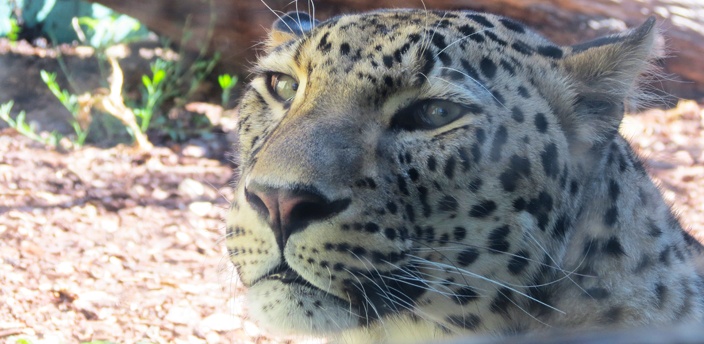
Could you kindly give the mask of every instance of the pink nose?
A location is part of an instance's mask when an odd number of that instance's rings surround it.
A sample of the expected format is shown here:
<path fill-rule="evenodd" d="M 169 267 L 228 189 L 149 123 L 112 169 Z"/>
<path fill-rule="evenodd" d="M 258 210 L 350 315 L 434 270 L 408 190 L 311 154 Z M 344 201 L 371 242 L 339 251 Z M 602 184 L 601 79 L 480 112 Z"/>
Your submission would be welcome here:
<path fill-rule="evenodd" d="M 311 223 L 329 218 L 345 210 L 351 202 L 349 198 L 331 201 L 324 197 L 314 187 L 297 187 L 292 189 L 284 188 L 274 188 L 256 183 L 250 183 L 245 190 L 245 195 L 250 206 L 258 212 L 260 216 L 266 220 L 276 237 L 279 248 L 283 249 L 290 235 L 305 228 Z"/>

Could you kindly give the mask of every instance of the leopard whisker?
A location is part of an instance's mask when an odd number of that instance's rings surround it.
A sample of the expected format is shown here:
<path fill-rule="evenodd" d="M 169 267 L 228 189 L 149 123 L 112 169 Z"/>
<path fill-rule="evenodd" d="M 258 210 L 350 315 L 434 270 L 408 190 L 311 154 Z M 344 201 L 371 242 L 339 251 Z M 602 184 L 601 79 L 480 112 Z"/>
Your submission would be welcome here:
<path fill-rule="evenodd" d="M 442 50 L 438 51 L 434 57 L 435 58 L 437 58 L 440 54 L 453 45 L 458 43 L 463 40 L 472 36 L 488 30 L 489 29 L 482 29 L 482 30 L 466 35 L 458 39 L 449 44 L 444 48 Z"/>
<path fill-rule="evenodd" d="M 462 272 L 462 275 L 470 276 L 510 290 L 519 294 L 533 301 L 551 309 L 558 312 L 562 314 L 566 314 L 565 312 L 531 296 L 512 287 L 504 283 L 494 280 L 464 269 L 446 264 L 437 262 L 431 262 L 417 256 L 409 255 L 413 258 L 415 258 L 414 262 L 439 267 L 449 267 L 453 268 L 457 271 Z"/>
<path fill-rule="evenodd" d="M 459 73 L 470 79 L 470 80 L 474 82 L 481 88 L 489 94 L 492 98 L 494 100 L 505 109 L 508 111 L 510 111 L 504 104 L 495 97 L 493 93 L 477 80 L 473 78 L 466 73 L 457 69 L 449 67 L 440 67 L 440 69 L 445 69 L 454 71 Z M 441 77 L 433 76 L 433 77 L 460 89 L 466 89 L 461 85 L 455 84 Z"/>
<path fill-rule="evenodd" d="M 279 21 L 283 23 L 290 31 L 290 32 L 294 32 L 296 31 L 292 29 L 283 19 L 277 12 L 282 12 L 280 11 L 276 11 L 271 8 L 266 2 L 265 0 L 260 0 L 261 3 L 272 13 L 279 19 Z"/>

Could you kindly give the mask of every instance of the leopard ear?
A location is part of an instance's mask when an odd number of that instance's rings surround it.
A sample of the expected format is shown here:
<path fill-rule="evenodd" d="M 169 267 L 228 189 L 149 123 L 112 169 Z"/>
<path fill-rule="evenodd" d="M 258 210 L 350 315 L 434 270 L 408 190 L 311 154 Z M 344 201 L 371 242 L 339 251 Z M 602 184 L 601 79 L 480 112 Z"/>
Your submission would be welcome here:
<path fill-rule="evenodd" d="M 609 140 L 617 131 L 624 114 L 625 106 L 635 99 L 639 97 L 638 77 L 649 70 L 652 65 L 652 60 L 658 57 L 658 49 L 654 48 L 657 30 L 654 30 L 655 18 L 650 16 L 640 27 L 617 34 L 600 38 L 568 48 L 567 53 L 559 62 L 566 74 L 572 96 L 569 115 L 563 118 L 563 124 L 572 129 L 572 138 L 590 147 Z"/>
<path fill-rule="evenodd" d="M 275 21 L 272 27 L 272 30 L 269 35 L 268 46 L 270 50 L 286 42 L 303 35 L 317 25 L 318 21 L 310 17 L 307 13 L 301 12 L 288 12 Z"/>

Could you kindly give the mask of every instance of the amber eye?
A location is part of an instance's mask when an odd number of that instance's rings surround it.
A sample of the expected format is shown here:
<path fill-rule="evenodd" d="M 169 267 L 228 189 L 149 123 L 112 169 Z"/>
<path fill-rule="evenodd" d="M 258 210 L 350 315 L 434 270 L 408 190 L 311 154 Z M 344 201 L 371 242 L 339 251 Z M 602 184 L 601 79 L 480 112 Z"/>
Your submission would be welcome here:
<path fill-rule="evenodd" d="M 297 92 L 299 85 L 297 80 L 290 76 L 285 74 L 277 73 L 273 73 L 268 76 L 268 85 L 271 92 L 280 100 L 286 102 L 291 101 L 295 96 Z"/>
<path fill-rule="evenodd" d="M 438 128 L 448 124 L 456 120 L 468 112 L 477 112 L 480 110 L 478 106 L 465 106 L 446 100 L 430 99 L 417 102 L 402 110 L 397 113 L 392 120 L 391 126 L 397 128 L 407 130 L 425 130 Z"/>

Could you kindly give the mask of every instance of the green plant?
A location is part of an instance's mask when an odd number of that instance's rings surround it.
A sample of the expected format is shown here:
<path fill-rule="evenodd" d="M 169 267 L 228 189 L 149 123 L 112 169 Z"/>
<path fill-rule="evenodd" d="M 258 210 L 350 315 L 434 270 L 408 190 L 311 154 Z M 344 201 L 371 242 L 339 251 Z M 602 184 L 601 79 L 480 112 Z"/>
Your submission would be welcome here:
<path fill-rule="evenodd" d="M 144 87 L 141 104 L 133 106 L 135 113 L 142 121 L 140 126 L 143 131 L 150 128 L 155 130 L 157 134 L 165 134 L 175 141 L 183 141 L 195 133 L 200 133 L 212 126 L 204 115 L 185 121 L 179 118 L 170 118 L 161 113 L 156 116 L 158 109 L 164 105 L 175 108 L 182 107 L 192 96 L 205 79 L 212 71 L 219 59 L 217 52 L 213 57 L 207 58 L 204 52 L 192 60 L 186 60 L 186 51 L 179 51 L 178 55 L 182 57 L 177 60 L 171 60 L 157 59 L 152 66 L 152 77 L 143 76 L 142 81 Z M 185 39 L 180 46 L 185 46 Z M 170 44 L 164 43 L 165 47 Z"/>
<path fill-rule="evenodd" d="M 10 28 L 8 33 L 7 31 L 7 38 L 8 38 L 10 42 L 16 43 L 19 38 L 19 34 L 21 30 L 21 28 L 18 23 L 16 18 L 9 18 L 9 26 Z"/>
<path fill-rule="evenodd" d="M 152 77 L 145 75 L 142 76 L 142 82 L 145 88 L 145 91 L 143 95 L 143 107 L 133 110 L 134 114 L 140 119 L 140 129 L 142 133 L 146 133 L 149 128 L 154 112 L 155 108 L 159 106 L 162 102 L 165 85 L 163 82 L 167 75 L 168 62 L 158 58 L 151 66 Z"/>
<path fill-rule="evenodd" d="M 35 132 L 35 129 L 29 124 L 25 122 L 26 113 L 22 110 L 14 119 L 10 117 L 10 112 L 14 104 L 12 100 L 0 106 L 0 119 L 4 120 L 10 127 L 15 129 L 21 134 L 35 141 L 52 146 L 57 146 L 62 138 L 62 135 L 54 131 L 47 136 L 43 137 Z"/>
<path fill-rule="evenodd" d="M 226 107 L 229 102 L 231 91 L 237 83 L 238 79 L 236 76 L 232 76 L 228 74 L 223 74 L 218 76 L 218 82 L 222 90 L 221 103 L 222 107 Z"/>
<path fill-rule="evenodd" d="M 79 121 L 79 111 L 80 109 L 77 96 L 68 92 L 67 90 L 61 89 L 56 80 L 56 73 L 41 70 L 40 73 L 42 79 L 49 89 L 58 99 L 65 108 L 69 111 L 73 118 L 73 119 L 70 123 L 76 135 L 75 144 L 79 146 L 83 146 L 89 132 L 88 126 L 82 127 Z"/>

